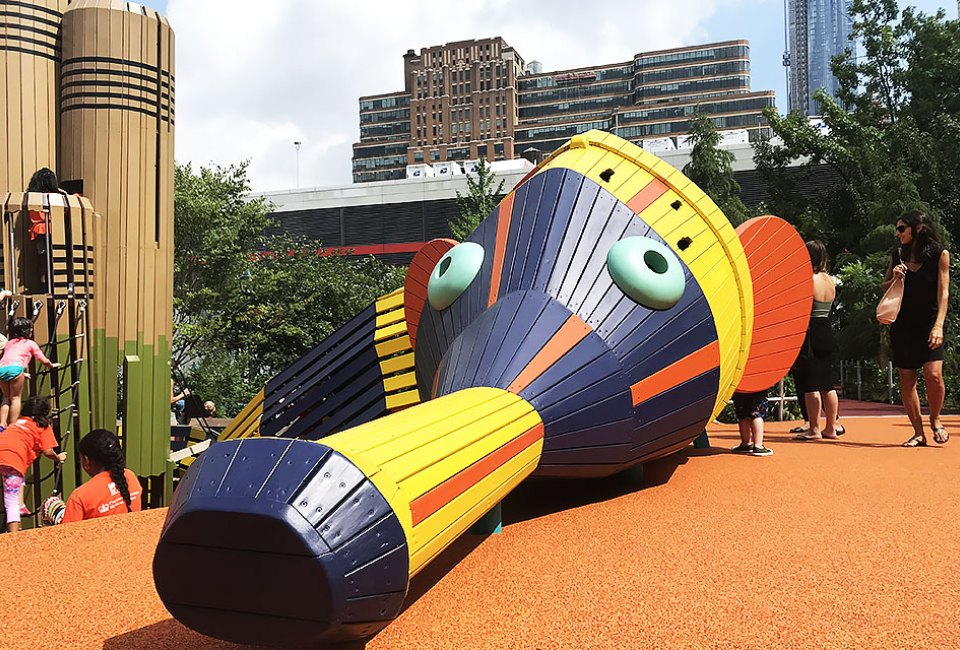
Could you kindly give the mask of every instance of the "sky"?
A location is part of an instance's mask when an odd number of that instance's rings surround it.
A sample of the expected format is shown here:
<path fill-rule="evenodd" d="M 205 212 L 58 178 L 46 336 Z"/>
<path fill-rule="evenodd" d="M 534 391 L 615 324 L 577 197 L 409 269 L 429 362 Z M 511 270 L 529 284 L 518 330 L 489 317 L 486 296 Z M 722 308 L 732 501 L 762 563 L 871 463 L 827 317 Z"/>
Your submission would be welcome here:
<path fill-rule="evenodd" d="M 784 48 L 784 0 L 609 0 L 591 3 L 578 0 L 472 0 L 468 2 L 403 3 L 390 0 L 339 2 L 320 0 L 148 0 L 142 3 L 166 14 L 176 34 L 176 159 L 181 163 L 228 165 L 249 159 L 251 183 L 256 192 L 296 188 L 299 158 L 299 187 L 327 187 L 351 182 L 351 145 L 359 139 L 359 96 L 403 90 L 402 56 L 406 51 L 466 39 L 502 36 L 526 61 L 539 60 L 547 71 L 625 61 L 638 52 L 735 39 L 750 40 L 753 90 L 776 90 L 778 108 L 786 109 L 785 78 L 781 59 Z M 943 6 L 949 19 L 958 17 L 954 0 L 899 0 L 931 14 Z M 294 141 L 303 142 L 298 156 Z"/>

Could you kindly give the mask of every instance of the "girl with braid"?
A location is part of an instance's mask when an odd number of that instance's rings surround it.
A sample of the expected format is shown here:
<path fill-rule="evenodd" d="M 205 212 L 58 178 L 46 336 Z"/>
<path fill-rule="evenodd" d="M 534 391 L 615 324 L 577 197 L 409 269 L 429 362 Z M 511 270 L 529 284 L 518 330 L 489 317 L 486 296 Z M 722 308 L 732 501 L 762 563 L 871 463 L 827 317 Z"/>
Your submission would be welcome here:
<path fill-rule="evenodd" d="M 119 441 L 113 433 L 104 429 L 96 429 L 87 434 L 79 443 L 79 451 L 81 466 L 91 479 L 73 491 L 66 503 L 66 508 L 62 523 L 67 523 L 141 510 L 141 486 L 135 474 L 126 468 Z"/>

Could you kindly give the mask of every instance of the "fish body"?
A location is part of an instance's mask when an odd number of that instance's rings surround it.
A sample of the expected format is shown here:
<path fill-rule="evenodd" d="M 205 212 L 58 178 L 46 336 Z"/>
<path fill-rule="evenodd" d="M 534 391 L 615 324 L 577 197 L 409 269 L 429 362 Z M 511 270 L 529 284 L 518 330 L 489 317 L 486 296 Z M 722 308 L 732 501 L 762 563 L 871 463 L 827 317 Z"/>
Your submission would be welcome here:
<path fill-rule="evenodd" d="M 246 643 L 298 643 L 365 638 L 385 626 L 400 611 L 410 579 L 528 476 L 606 476 L 682 448 L 700 434 L 736 390 L 761 391 L 779 380 L 791 365 L 804 336 L 812 298 L 812 270 L 802 241 L 789 225 L 773 216 L 752 220 L 735 230 L 709 198 L 684 176 L 650 154 L 608 133 L 588 132 L 557 151 L 511 192 L 463 243 L 439 239 L 427 244 L 413 260 L 403 292 L 403 317 L 376 321 L 399 337 L 387 348 L 373 340 L 374 356 L 363 351 L 364 325 L 351 324 L 336 340 L 283 376 L 291 399 L 274 397 L 257 437 L 219 442 L 202 454 L 180 483 L 153 562 L 158 592 L 173 616 L 204 634 Z M 352 389 L 350 377 L 373 377 L 394 359 L 403 359 L 404 410 L 386 415 L 389 379 L 372 391 Z M 359 394 L 385 398 L 361 409 Z M 186 579 L 175 568 L 188 563 L 193 567 Z M 337 422 L 355 426 L 335 432 Z"/>

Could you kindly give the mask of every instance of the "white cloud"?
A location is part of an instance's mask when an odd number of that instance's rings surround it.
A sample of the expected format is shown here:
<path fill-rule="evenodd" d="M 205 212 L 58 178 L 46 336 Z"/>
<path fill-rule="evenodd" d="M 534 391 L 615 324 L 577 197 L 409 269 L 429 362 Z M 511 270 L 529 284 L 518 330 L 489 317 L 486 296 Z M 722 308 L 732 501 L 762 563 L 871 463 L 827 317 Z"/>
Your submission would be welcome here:
<path fill-rule="evenodd" d="M 465 39 L 501 36 L 527 60 L 538 60 L 551 70 L 628 60 L 634 53 L 703 42 L 706 22 L 718 11 L 749 4 L 752 0 L 612 0 L 591 4 L 578 0 L 474 0 L 459 3 L 333 2 L 325 0 L 168 0 L 168 15 L 176 34 L 176 158 L 181 162 L 226 164 L 250 158 L 252 183 L 257 191 L 294 187 L 296 168 L 295 139 L 303 142 L 300 154 L 301 187 L 330 185 L 350 182 L 351 144 L 359 139 L 358 97 L 403 89 L 402 56 L 405 51 Z"/>

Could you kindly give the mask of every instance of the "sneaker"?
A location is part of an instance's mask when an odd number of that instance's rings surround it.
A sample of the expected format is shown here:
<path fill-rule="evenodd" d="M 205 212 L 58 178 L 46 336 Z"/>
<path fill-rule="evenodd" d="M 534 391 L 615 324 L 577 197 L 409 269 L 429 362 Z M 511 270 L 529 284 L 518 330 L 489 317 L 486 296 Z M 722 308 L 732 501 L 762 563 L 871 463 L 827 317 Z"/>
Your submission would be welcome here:
<path fill-rule="evenodd" d="M 749 454 L 754 452 L 754 447 L 750 444 L 742 444 L 737 447 L 730 450 L 733 454 Z"/>
<path fill-rule="evenodd" d="M 769 456 L 774 454 L 773 450 L 765 447 L 759 446 L 761 447 L 754 447 L 752 450 L 751 455 L 758 456 Z"/>
<path fill-rule="evenodd" d="M 24 516 L 28 516 L 31 514 L 29 509 L 25 505 L 21 505 L 19 511 L 20 515 Z"/>

